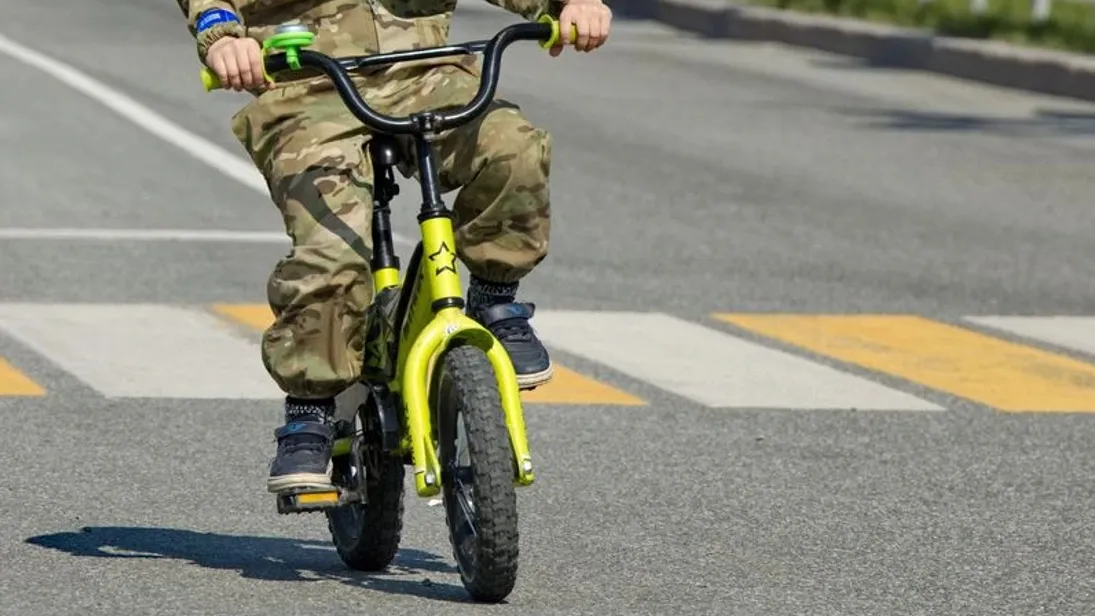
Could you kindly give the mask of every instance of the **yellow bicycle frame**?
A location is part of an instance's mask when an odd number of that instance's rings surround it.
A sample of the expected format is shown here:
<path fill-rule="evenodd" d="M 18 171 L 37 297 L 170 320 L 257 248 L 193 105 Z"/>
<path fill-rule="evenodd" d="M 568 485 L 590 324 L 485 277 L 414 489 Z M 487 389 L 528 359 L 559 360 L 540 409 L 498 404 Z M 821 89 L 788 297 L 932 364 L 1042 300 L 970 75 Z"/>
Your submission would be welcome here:
<path fill-rule="evenodd" d="M 410 299 L 400 332 L 395 379 L 388 387 L 401 394 L 407 426 L 404 446 L 409 445 L 413 460 L 416 491 L 422 497 L 434 496 L 440 491 L 440 465 L 433 440 L 434 429 L 428 394 L 440 356 L 456 342 L 462 342 L 483 350 L 493 367 L 516 465 L 516 484 L 524 486 L 532 484 L 534 477 L 524 421 L 522 403 L 514 369 L 508 354 L 488 330 L 470 318 L 457 305 L 449 305 L 434 313 L 433 306 L 446 300 L 463 300 L 462 287 L 456 261 L 454 232 L 451 217 L 441 216 L 420 221 L 422 240 L 420 257 L 414 276 Z M 398 278 L 398 270 L 377 270 L 376 283 L 378 293 L 382 285 Z"/>
<path fill-rule="evenodd" d="M 405 428 L 399 454 L 411 453 L 417 494 L 422 497 L 436 496 L 440 491 L 440 467 L 433 438 L 435 434 L 429 396 L 440 356 L 455 343 L 462 342 L 484 351 L 494 371 L 516 466 L 515 483 L 520 486 L 530 486 L 535 480 L 524 420 L 522 403 L 514 369 L 507 352 L 487 329 L 466 315 L 454 300 L 462 300 L 462 286 L 456 263 L 454 232 L 451 217 L 441 216 L 424 220 L 419 224 L 422 237 L 417 261 L 413 260 L 408 273 L 412 287 L 401 291 L 408 293 L 406 313 L 402 314 L 394 378 L 387 384 L 390 391 L 401 394 Z M 400 273 L 398 267 L 386 267 L 373 271 L 374 297 L 388 289 L 400 286 Z M 341 438 L 333 446 L 333 456 L 344 455 L 351 450 L 351 438 Z M 435 313 L 433 307 L 437 303 L 450 304 Z"/>

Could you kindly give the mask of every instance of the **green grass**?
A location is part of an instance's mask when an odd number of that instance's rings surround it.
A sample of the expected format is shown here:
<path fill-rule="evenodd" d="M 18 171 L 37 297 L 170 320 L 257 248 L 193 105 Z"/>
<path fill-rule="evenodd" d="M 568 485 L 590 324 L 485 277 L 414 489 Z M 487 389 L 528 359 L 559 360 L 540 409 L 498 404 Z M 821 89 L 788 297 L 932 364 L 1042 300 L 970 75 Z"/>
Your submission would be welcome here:
<path fill-rule="evenodd" d="M 988 11 L 978 17 L 969 11 L 969 0 L 937 0 L 921 7 L 916 0 L 744 0 L 752 4 L 804 12 L 822 13 L 902 26 L 925 28 L 943 35 L 998 40 L 1027 45 L 1081 52 L 1095 52 L 1095 5 L 1072 1 L 1054 1 L 1050 18 L 1046 22 L 1035 24 L 1030 21 L 1031 3 L 1027 0 L 989 0 Z"/>

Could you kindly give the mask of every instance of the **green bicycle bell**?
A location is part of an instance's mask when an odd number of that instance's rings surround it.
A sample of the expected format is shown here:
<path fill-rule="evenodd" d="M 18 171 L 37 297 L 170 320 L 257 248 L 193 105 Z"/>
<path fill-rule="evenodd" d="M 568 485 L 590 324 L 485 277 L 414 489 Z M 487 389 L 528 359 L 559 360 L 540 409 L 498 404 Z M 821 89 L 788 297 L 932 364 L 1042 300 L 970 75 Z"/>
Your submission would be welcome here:
<path fill-rule="evenodd" d="M 297 24 L 283 24 L 276 29 L 274 34 L 263 42 L 263 49 L 281 51 L 285 53 L 287 65 L 295 70 L 300 68 L 298 51 L 302 48 L 311 45 L 316 35 L 310 31 L 305 24 Z"/>

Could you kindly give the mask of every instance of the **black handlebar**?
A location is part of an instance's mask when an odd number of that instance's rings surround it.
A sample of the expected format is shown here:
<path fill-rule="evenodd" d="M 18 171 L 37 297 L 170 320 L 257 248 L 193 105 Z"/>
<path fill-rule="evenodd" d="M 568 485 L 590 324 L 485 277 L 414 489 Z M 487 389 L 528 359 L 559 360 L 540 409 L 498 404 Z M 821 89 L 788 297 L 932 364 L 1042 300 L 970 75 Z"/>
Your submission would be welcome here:
<path fill-rule="evenodd" d="M 391 134 L 401 134 L 439 131 L 460 125 L 480 115 L 492 100 L 498 85 L 502 53 L 509 45 L 518 40 L 549 40 L 553 35 L 552 23 L 520 23 L 504 28 L 489 40 L 447 46 L 337 59 L 319 52 L 303 49 L 298 52 L 299 65 L 317 69 L 330 78 L 339 95 L 353 115 L 373 131 Z M 348 71 L 366 67 L 392 64 L 401 62 L 475 53 L 483 52 L 483 70 L 478 91 L 470 103 L 456 110 L 431 112 L 404 117 L 389 116 L 372 109 L 363 99 L 351 79 Z M 265 60 L 267 73 L 272 74 L 290 69 L 286 54 L 280 53 L 267 56 Z"/>

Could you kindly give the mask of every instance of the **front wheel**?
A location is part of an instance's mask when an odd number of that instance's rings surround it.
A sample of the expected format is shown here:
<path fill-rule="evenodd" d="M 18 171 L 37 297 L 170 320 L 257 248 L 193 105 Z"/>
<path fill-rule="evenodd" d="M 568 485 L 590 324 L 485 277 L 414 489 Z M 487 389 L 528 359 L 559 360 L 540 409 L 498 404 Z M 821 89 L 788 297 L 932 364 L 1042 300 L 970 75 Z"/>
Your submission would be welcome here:
<path fill-rule="evenodd" d="M 516 582 L 519 550 L 517 502 L 515 490 L 513 454 L 492 366 L 483 352 L 472 346 L 457 346 L 446 352 L 439 371 L 436 394 L 443 499 L 451 544 L 463 584 L 475 600 L 485 602 L 501 602 L 513 589 Z"/>

